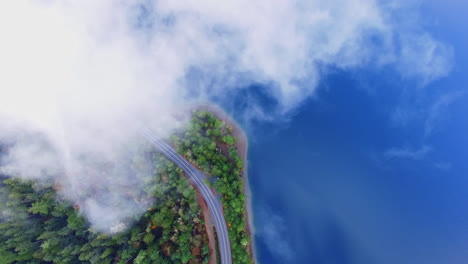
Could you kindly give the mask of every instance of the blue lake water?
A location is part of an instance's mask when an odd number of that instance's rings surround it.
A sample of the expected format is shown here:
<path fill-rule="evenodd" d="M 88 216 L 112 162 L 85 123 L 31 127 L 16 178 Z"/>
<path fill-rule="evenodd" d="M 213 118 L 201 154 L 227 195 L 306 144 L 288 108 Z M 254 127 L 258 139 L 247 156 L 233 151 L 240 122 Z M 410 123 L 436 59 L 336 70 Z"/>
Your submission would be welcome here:
<path fill-rule="evenodd" d="M 446 78 L 435 82 L 424 88 L 418 88 L 418 83 L 402 79 L 390 69 L 362 69 L 356 72 L 333 71 L 323 80 L 315 96 L 300 106 L 289 121 L 244 123 L 250 139 L 249 154 L 249 172 L 253 198 L 254 222 L 257 231 L 255 239 L 259 263 L 370 264 L 420 263 L 431 264 L 441 263 L 456 264 L 468 263 L 468 118 L 468 95 L 466 91 L 468 79 L 464 73 L 468 69 L 467 36 L 458 24 L 462 16 L 453 10 L 445 10 L 437 3 L 423 7 L 429 18 L 435 17 L 441 21 L 432 28 L 431 34 L 453 45 L 456 55 L 456 61 L 452 73 Z M 273 104 L 259 88 L 249 90 L 249 95 L 238 95 L 236 109 L 229 111 L 240 120 L 246 105 L 242 103 L 245 96 L 254 97 L 267 109 Z M 396 109 L 401 109 L 398 116 Z"/>
<path fill-rule="evenodd" d="M 385 101 L 352 86 L 353 80 L 335 75 L 329 84 L 335 88 L 325 92 L 315 101 L 308 102 L 288 124 L 280 128 L 273 126 L 256 127 L 252 133 L 249 151 L 250 181 L 252 186 L 258 256 L 260 263 L 465 263 L 468 259 L 468 182 L 466 160 L 467 154 L 467 136 L 456 132 L 456 128 L 466 127 L 468 123 L 461 115 L 443 123 L 448 127 L 429 143 L 422 141 L 422 130 L 410 128 L 404 129 L 392 127 L 386 112 L 375 109 L 385 109 Z M 432 150 L 422 158 L 388 157 L 388 149 L 405 145 L 417 149 L 427 143 Z M 453 103 L 452 110 L 466 113 L 465 105 Z"/>

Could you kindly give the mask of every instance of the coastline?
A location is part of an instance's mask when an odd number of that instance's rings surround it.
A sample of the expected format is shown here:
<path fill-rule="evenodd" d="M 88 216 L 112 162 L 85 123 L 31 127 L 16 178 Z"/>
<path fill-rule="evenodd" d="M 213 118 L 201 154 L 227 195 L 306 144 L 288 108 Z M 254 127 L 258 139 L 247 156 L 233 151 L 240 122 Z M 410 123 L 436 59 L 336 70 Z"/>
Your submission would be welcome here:
<path fill-rule="evenodd" d="M 199 103 L 190 108 L 192 109 L 209 111 L 219 119 L 223 121 L 231 127 L 233 131 L 232 134 L 237 138 L 237 142 L 234 144 L 239 154 L 243 161 L 244 165 L 243 179 L 242 180 L 244 187 L 244 194 L 246 198 L 246 231 L 249 235 L 250 239 L 250 250 L 251 256 L 254 262 L 257 263 L 256 253 L 254 241 L 255 229 L 253 222 L 252 200 L 252 195 L 249 183 L 248 172 L 248 140 L 244 130 L 241 127 L 232 117 L 227 114 L 225 110 L 218 106 L 213 104 L 203 103 Z"/>

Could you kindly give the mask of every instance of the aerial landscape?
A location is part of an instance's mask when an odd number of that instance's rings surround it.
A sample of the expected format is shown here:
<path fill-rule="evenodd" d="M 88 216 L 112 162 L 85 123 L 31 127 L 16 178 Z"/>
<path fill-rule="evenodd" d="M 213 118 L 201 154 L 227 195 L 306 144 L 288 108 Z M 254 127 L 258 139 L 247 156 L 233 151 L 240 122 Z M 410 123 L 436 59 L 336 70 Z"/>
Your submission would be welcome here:
<path fill-rule="evenodd" d="M 297 263 L 332 264 L 466 264 L 468 260 L 468 118 L 468 22 L 466 1 L 292 0 L 227 1 L 117 0 L 14 0 L 0 3 L 0 264 L 84 263 L 279 264 Z"/>
<path fill-rule="evenodd" d="M 178 131 L 171 137 L 171 142 L 175 149 L 156 136 L 152 136 L 152 132 L 142 127 L 142 137 L 155 144 L 160 154 L 149 148 L 144 152 L 138 154 L 128 161 L 135 180 L 143 182 L 146 186 L 140 190 L 127 189 L 126 195 L 134 201 L 134 206 L 141 204 L 144 196 L 152 197 L 152 205 L 146 204 L 148 210 L 142 217 L 138 216 L 130 229 L 125 229 L 129 219 L 103 228 L 107 235 L 96 230 L 79 214 L 80 204 L 87 197 L 79 197 L 72 203 L 68 202 L 62 197 L 57 197 L 56 191 L 61 191 L 60 182 L 50 182 L 20 181 L 11 179 L 6 175 L 2 177 L 2 209 L 7 216 L 0 227 L 5 232 L 1 234 L 3 245 L 1 253 L 4 263 L 22 262 L 29 263 L 40 263 L 47 261 L 62 263 L 88 262 L 95 263 L 127 263 L 131 261 L 135 263 L 211 263 L 216 263 L 216 259 L 224 258 L 220 263 L 233 263 L 228 259 L 235 258 L 237 263 L 252 263 L 250 237 L 247 232 L 248 228 L 242 175 L 244 161 L 237 152 L 237 137 L 233 136 L 233 128 L 206 110 L 193 110 L 189 129 Z M 90 173 L 111 174 L 113 169 L 107 164 L 102 164 L 101 171 L 86 171 Z M 218 231 L 219 250 L 209 248 L 209 239 L 215 245 L 214 225 Z M 200 175 L 191 176 L 191 171 L 197 171 L 201 174 L 195 166 L 210 175 L 196 178 Z M 99 190 L 108 187 L 104 184 L 96 187 L 91 191 L 99 193 L 113 190 Z M 203 195 L 204 201 L 199 197 L 205 187 L 211 198 Z M 218 208 L 202 206 L 198 203 L 218 204 Z M 2 154 L 8 155 L 8 145 L 2 147 Z M 213 112 L 220 114 L 220 110 L 213 108 Z M 184 170 L 190 177 L 190 182 L 187 176 L 183 175 Z M 222 221 L 223 229 L 217 221 Z M 36 240 L 41 243 L 29 243 Z M 14 249 L 15 254 L 7 249 Z M 206 187 L 212 187 L 214 181 L 215 189 Z M 221 210 L 219 199 L 223 205 Z M 215 225 L 207 223 L 215 221 Z M 148 171 L 146 175 L 141 171 Z"/>

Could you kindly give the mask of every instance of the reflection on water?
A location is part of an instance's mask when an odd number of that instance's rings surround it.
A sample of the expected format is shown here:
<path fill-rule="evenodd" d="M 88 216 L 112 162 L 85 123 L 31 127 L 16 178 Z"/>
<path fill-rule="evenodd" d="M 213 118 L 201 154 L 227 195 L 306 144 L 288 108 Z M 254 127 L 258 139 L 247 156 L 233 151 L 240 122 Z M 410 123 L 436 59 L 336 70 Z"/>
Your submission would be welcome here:
<path fill-rule="evenodd" d="M 444 131 L 426 142 L 421 141 L 423 129 L 403 129 L 392 124 L 387 110 L 397 101 L 398 94 L 384 87 L 376 94 L 357 88 L 358 84 L 345 74 L 337 74 L 327 81 L 332 89 L 319 91 L 318 99 L 309 101 L 289 123 L 284 123 L 279 130 L 277 124 L 255 124 L 248 127 L 250 138 L 249 161 L 249 173 L 253 194 L 254 220 L 257 231 L 256 240 L 258 258 L 261 263 L 315 263 L 319 264 L 414 263 L 466 263 L 468 253 L 465 249 L 468 244 L 468 182 L 463 172 L 468 172 L 463 159 L 467 153 L 452 137 L 460 137 L 459 132 Z M 418 149 L 424 144 L 430 144 L 434 150 L 418 158 L 388 156 L 388 149 L 403 147 Z M 452 122 L 463 119 L 458 105 L 453 105 Z M 440 166 L 436 164 L 450 164 L 450 166 Z"/>

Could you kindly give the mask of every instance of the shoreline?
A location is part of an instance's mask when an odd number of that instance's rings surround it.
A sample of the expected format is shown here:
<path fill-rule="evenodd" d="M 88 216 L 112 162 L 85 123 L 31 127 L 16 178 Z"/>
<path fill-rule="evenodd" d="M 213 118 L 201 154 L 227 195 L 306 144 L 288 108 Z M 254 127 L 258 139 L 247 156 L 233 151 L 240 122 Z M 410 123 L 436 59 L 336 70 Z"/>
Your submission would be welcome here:
<path fill-rule="evenodd" d="M 243 177 L 242 181 L 244 186 L 244 194 L 246 198 L 246 231 L 250 238 L 250 250 L 251 256 L 254 262 L 257 263 L 255 244 L 254 242 L 255 228 L 253 222 L 252 199 L 252 195 L 249 182 L 248 171 L 248 139 L 245 132 L 239 124 L 223 109 L 219 106 L 214 104 L 208 103 L 201 103 L 199 104 L 193 105 L 192 109 L 209 111 L 219 119 L 223 121 L 231 127 L 233 132 L 231 133 L 237 138 L 237 142 L 234 144 L 237 150 L 243 161 L 244 165 Z"/>

